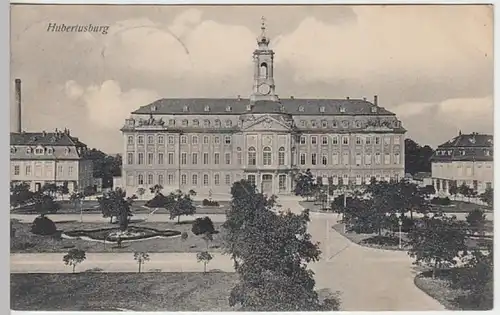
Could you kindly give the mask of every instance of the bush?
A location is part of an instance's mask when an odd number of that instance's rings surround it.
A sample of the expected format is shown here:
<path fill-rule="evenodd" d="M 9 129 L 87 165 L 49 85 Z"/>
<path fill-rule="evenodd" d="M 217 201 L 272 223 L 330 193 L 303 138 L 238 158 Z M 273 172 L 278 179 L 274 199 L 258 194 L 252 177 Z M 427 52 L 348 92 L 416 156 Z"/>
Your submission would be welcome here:
<path fill-rule="evenodd" d="M 56 233 L 57 231 L 56 226 L 54 222 L 48 218 L 44 216 L 36 217 L 32 224 L 31 228 L 31 232 L 34 234 L 41 235 L 52 235 Z"/>
<path fill-rule="evenodd" d="M 203 199 L 202 204 L 204 206 L 209 206 L 218 207 L 219 205 L 220 204 L 216 201 L 212 200 L 212 201 L 207 199 Z"/>
<path fill-rule="evenodd" d="M 192 229 L 192 233 L 196 235 L 207 234 L 212 234 L 216 231 L 215 230 L 212 220 L 208 217 L 203 217 L 205 218 L 198 218 L 193 222 Z"/>
<path fill-rule="evenodd" d="M 181 235 L 181 240 L 183 240 L 183 241 L 187 239 L 188 237 L 188 233 L 186 232 L 182 232 Z"/>
<path fill-rule="evenodd" d="M 434 197 L 431 201 L 431 204 L 437 205 L 441 205 L 446 206 L 451 204 L 451 200 L 447 197 L 442 198 L 438 197 Z"/>

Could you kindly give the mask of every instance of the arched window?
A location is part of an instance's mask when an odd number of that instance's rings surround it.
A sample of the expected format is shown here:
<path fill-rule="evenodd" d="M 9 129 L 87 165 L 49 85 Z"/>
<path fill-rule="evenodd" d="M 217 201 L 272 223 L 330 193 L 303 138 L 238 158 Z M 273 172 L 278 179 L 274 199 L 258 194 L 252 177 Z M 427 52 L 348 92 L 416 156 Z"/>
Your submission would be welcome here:
<path fill-rule="evenodd" d="M 248 165 L 256 165 L 256 151 L 254 147 L 250 147 L 248 150 Z"/>
<path fill-rule="evenodd" d="M 226 123 L 226 127 L 231 127 L 232 125 L 232 121 L 230 120 L 226 120 L 225 125 Z"/>
<path fill-rule="evenodd" d="M 218 119 L 216 119 L 215 122 L 215 127 L 221 127 L 221 121 Z"/>
<path fill-rule="evenodd" d="M 271 165 L 272 161 L 272 157 L 271 148 L 267 147 L 266 146 L 263 150 L 263 165 Z"/>
<path fill-rule="evenodd" d="M 285 165 L 285 149 L 284 147 L 280 147 L 279 150 L 278 155 L 278 159 L 279 165 Z"/>
<path fill-rule="evenodd" d="M 261 63 L 260 68 L 260 77 L 263 78 L 267 78 L 268 76 L 268 68 L 266 63 Z"/>

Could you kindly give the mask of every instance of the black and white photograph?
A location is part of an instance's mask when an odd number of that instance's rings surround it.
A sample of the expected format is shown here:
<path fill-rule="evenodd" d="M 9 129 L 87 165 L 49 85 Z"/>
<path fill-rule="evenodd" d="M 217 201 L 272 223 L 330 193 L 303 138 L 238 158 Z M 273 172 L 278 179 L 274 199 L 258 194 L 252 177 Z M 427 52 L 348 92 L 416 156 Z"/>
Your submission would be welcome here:
<path fill-rule="evenodd" d="M 494 92 L 494 6 L 490 4 L 240 5 L 108 4 L 48 4 L 10 3 L 10 309 L 14 311 L 210 312 L 413 311 L 484 311 L 493 309 Z"/>

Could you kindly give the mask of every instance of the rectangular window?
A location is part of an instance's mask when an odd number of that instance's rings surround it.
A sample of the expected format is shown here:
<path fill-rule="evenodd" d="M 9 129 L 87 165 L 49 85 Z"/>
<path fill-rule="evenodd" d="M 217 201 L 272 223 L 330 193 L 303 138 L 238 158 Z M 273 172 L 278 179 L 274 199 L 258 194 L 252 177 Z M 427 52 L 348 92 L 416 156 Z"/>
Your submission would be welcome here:
<path fill-rule="evenodd" d="M 362 158 L 360 153 L 356 153 L 356 165 L 358 166 L 362 164 Z"/>
<path fill-rule="evenodd" d="M 343 165 L 347 165 L 351 164 L 349 162 L 349 154 L 348 152 L 344 152 L 343 155 Z"/>
<path fill-rule="evenodd" d="M 306 155 L 305 153 L 301 153 L 300 156 L 300 163 L 301 165 L 305 165 L 306 163 Z"/>
<path fill-rule="evenodd" d="M 163 186 L 164 184 L 164 179 L 163 174 L 159 174 L 158 177 L 158 184 Z"/>
<path fill-rule="evenodd" d="M 144 183 L 144 178 L 142 174 L 139 174 L 137 180 L 138 185 L 143 185 Z"/>
<path fill-rule="evenodd" d="M 332 144 L 335 145 L 339 144 L 338 143 L 338 137 L 337 136 L 333 136 L 332 140 Z"/>
<path fill-rule="evenodd" d="M 164 154 L 162 153 L 158 153 L 158 164 L 162 165 L 163 163 L 164 165 Z"/>
<path fill-rule="evenodd" d="M 225 144 L 231 144 L 231 136 L 225 136 L 224 138 Z"/>
<path fill-rule="evenodd" d="M 203 153 L 203 164 L 205 165 L 209 164 L 209 153 Z"/>
<path fill-rule="evenodd" d="M 138 152 L 138 164 L 140 165 L 144 164 L 144 153 L 140 152 L 139 154 Z"/>
<path fill-rule="evenodd" d="M 138 144 L 144 144 L 144 138 L 141 134 L 139 137 L 138 135 Z"/>
<path fill-rule="evenodd" d="M 344 145 L 348 145 L 349 143 L 349 138 L 347 136 L 343 136 L 342 139 L 343 146 Z"/>
<path fill-rule="evenodd" d="M 281 165 L 285 165 L 285 152 L 283 151 L 279 151 L 278 156 L 278 164 Z"/>
<path fill-rule="evenodd" d="M 326 136 L 322 136 L 321 139 L 323 145 L 328 145 L 328 138 Z"/>
<path fill-rule="evenodd" d="M 220 176 L 219 174 L 215 174 L 214 177 L 214 185 L 218 186 L 219 184 L 220 186 Z"/>
<path fill-rule="evenodd" d="M 170 165 L 174 164 L 174 153 L 170 152 L 168 154 L 168 164 Z"/>
<path fill-rule="evenodd" d="M 398 153 L 395 154 L 395 159 L 394 163 L 396 164 L 400 164 L 400 154 Z"/>
<path fill-rule="evenodd" d="M 390 136 L 385 136 L 384 139 L 384 143 L 385 145 L 389 145 L 390 143 Z"/>
<path fill-rule="evenodd" d="M 360 175 L 356 175 L 356 185 L 361 185 L 362 183 L 362 179 Z"/>
<path fill-rule="evenodd" d="M 187 176 L 186 174 L 182 174 L 181 177 L 181 185 L 186 185 L 187 181 Z"/>
<path fill-rule="evenodd" d="M 249 151 L 248 154 L 248 165 L 252 165 L 252 166 L 256 165 L 256 152 L 254 151 Z"/>
<path fill-rule="evenodd" d="M 332 156 L 332 162 L 334 165 L 338 165 L 339 163 L 339 157 L 338 153 L 334 153 Z"/>
<path fill-rule="evenodd" d="M 37 177 L 41 177 L 42 175 L 42 166 L 39 164 L 35 164 L 35 176 Z"/>
<path fill-rule="evenodd" d="M 247 177 L 247 181 L 250 182 L 248 183 L 254 186 L 256 185 L 256 179 L 255 175 L 248 175 Z"/>
<path fill-rule="evenodd" d="M 375 139 L 375 144 L 378 145 L 380 144 L 380 137 L 376 136 Z"/>
<path fill-rule="evenodd" d="M 68 175 L 71 176 L 73 175 L 73 166 L 69 166 L 68 169 Z"/>
<path fill-rule="evenodd" d="M 380 153 L 376 153 L 375 156 L 375 164 L 381 164 L 381 157 Z"/>
<path fill-rule="evenodd" d="M 400 136 L 394 136 L 394 143 L 395 145 L 399 145 L 400 143 Z"/>
<path fill-rule="evenodd" d="M 197 174 L 193 174 L 192 177 L 192 185 L 197 186 L 198 182 L 198 179 Z"/>
<path fill-rule="evenodd" d="M 192 136 L 192 144 L 198 144 L 198 137 L 196 136 Z"/>
<path fill-rule="evenodd" d="M 214 139 L 214 143 L 216 144 L 220 144 L 220 137 L 219 136 L 215 136 Z"/>
<path fill-rule="evenodd" d="M 371 165 L 372 159 L 371 154 L 366 154 L 365 157 L 365 164 L 367 165 Z"/>
<path fill-rule="evenodd" d="M 384 164 L 390 164 L 390 154 L 385 154 L 384 159 Z"/>
<path fill-rule="evenodd" d="M 15 165 L 14 168 L 14 175 L 20 175 L 20 167 L 19 165 Z"/>
<path fill-rule="evenodd" d="M 148 138 L 148 144 L 154 144 L 154 137 L 152 135 L 148 135 L 147 140 Z"/>
<path fill-rule="evenodd" d="M 183 165 L 187 164 L 187 153 L 181 153 L 181 164 Z"/>
<path fill-rule="evenodd" d="M 225 153 L 225 164 L 230 165 L 231 163 L 231 153 Z"/>
<path fill-rule="evenodd" d="M 205 144 L 209 144 L 209 136 L 204 136 L 203 139 L 203 143 Z"/>
<path fill-rule="evenodd" d="M 219 153 L 215 153 L 214 156 L 214 164 L 220 164 L 220 155 Z"/>
<path fill-rule="evenodd" d="M 317 137 L 315 136 L 311 136 L 311 144 L 315 145 L 316 143 L 317 145 Z"/>
<path fill-rule="evenodd" d="M 168 144 L 174 144 L 174 136 L 168 136 Z"/>
<path fill-rule="evenodd" d="M 204 186 L 208 186 L 209 184 L 209 178 L 208 174 L 204 174 L 203 177 L 203 182 Z"/>
<path fill-rule="evenodd" d="M 242 163 L 242 154 L 241 152 L 237 152 L 237 161 L 238 165 L 241 165 Z"/>
<path fill-rule="evenodd" d="M 306 144 L 306 137 L 305 136 L 301 136 L 300 139 L 300 144 Z"/>
<path fill-rule="evenodd" d="M 148 174 L 148 185 L 153 185 L 154 183 L 154 181 L 153 174 Z"/>
<path fill-rule="evenodd" d="M 371 137 L 366 137 L 365 139 L 365 143 L 368 145 L 372 144 L 371 143 Z"/>
<path fill-rule="evenodd" d="M 361 137 L 357 136 L 356 139 L 356 143 L 357 145 L 361 145 L 362 144 L 362 140 Z"/>
<path fill-rule="evenodd" d="M 63 171 L 63 165 L 58 165 L 57 170 L 57 174 L 58 174 L 62 175 Z"/>
<path fill-rule="evenodd" d="M 316 165 L 317 163 L 317 155 L 316 153 L 312 153 L 311 156 L 311 163 L 312 165 Z"/>
<path fill-rule="evenodd" d="M 154 154 L 150 152 L 148 154 L 148 165 L 152 165 L 154 160 Z"/>
<path fill-rule="evenodd" d="M 186 144 L 187 142 L 187 137 L 188 136 L 182 135 L 180 139 L 181 144 Z"/>
<path fill-rule="evenodd" d="M 278 178 L 279 180 L 279 190 L 281 191 L 285 191 L 287 189 L 286 184 L 286 175 L 282 174 L 280 174 Z"/>
<path fill-rule="evenodd" d="M 328 163 L 328 159 L 326 155 L 323 155 L 322 158 L 322 165 L 327 165 Z"/>
<path fill-rule="evenodd" d="M 198 154 L 196 153 L 192 153 L 192 163 L 193 165 L 197 165 L 198 163 Z"/>
<path fill-rule="evenodd" d="M 31 165 L 26 165 L 26 170 L 25 168 L 26 175 L 30 176 L 31 174 Z"/>
<path fill-rule="evenodd" d="M 127 144 L 132 145 L 134 144 L 134 137 L 132 136 L 128 136 L 127 139 Z"/>
<path fill-rule="evenodd" d="M 133 158 L 134 154 L 130 152 L 128 153 L 127 154 L 127 164 L 132 165 L 130 164 L 134 164 Z"/>
<path fill-rule="evenodd" d="M 164 136 L 162 135 L 158 135 L 158 144 L 164 144 Z"/>
<path fill-rule="evenodd" d="M 229 186 L 230 184 L 231 186 L 231 176 L 230 174 L 226 174 L 225 177 L 225 185 Z"/>
<path fill-rule="evenodd" d="M 168 184 L 171 185 L 173 184 L 174 180 L 174 176 L 171 174 L 169 174 L 168 177 Z"/>

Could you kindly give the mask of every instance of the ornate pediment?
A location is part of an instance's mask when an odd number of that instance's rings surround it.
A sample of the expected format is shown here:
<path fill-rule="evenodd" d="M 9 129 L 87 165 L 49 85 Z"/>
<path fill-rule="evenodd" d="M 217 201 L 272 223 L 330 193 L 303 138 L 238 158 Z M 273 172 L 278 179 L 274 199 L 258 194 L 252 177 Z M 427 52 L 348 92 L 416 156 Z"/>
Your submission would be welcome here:
<path fill-rule="evenodd" d="M 376 119 L 370 120 L 367 123 L 365 130 L 370 131 L 392 131 L 393 129 L 393 125 L 390 121 L 386 120 L 383 120 L 377 117 Z"/>
<path fill-rule="evenodd" d="M 261 117 L 249 117 L 243 121 L 242 130 L 247 131 L 290 131 L 292 127 L 292 122 L 288 122 L 283 118 L 276 118 L 268 115 Z"/>

